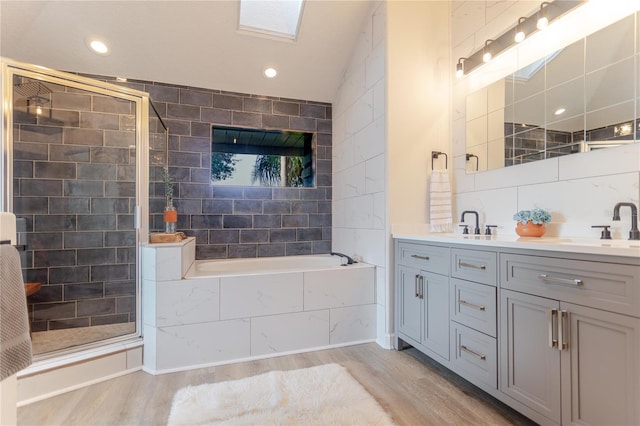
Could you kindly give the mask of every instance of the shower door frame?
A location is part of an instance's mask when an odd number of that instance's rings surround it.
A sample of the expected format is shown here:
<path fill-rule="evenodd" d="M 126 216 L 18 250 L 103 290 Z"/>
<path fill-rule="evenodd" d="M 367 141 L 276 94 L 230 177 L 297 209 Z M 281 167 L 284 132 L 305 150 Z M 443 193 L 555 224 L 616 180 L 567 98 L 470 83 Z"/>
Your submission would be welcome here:
<path fill-rule="evenodd" d="M 3 181 L 0 187 L 0 211 L 13 212 L 13 81 L 16 74 L 41 81 L 92 91 L 96 93 L 128 100 L 135 103 L 136 188 L 136 204 L 134 214 L 134 228 L 136 232 L 136 330 L 134 334 L 113 337 L 79 346 L 60 350 L 55 355 L 74 353 L 130 339 L 138 339 L 142 336 L 141 287 L 141 242 L 148 241 L 149 217 L 149 114 L 150 102 L 148 93 L 85 77 L 30 64 L 18 62 L 0 57 L 0 110 L 1 114 L 0 151 L 0 177 Z"/>

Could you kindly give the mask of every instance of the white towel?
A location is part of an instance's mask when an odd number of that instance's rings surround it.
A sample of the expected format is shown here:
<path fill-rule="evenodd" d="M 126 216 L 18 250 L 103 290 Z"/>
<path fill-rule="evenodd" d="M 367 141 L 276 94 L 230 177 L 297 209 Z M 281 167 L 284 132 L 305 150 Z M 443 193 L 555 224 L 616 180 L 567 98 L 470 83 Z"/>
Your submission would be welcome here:
<path fill-rule="evenodd" d="M 32 363 L 32 348 L 29 333 L 28 315 L 25 290 L 20 264 L 20 257 L 15 247 L 3 243 L 0 247 L 0 381 L 23 369 Z"/>
<path fill-rule="evenodd" d="M 452 232 L 453 227 L 451 197 L 451 193 L 448 170 L 433 170 L 431 175 L 430 186 L 429 188 L 430 192 L 429 196 L 430 200 L 430 232 Z"/>

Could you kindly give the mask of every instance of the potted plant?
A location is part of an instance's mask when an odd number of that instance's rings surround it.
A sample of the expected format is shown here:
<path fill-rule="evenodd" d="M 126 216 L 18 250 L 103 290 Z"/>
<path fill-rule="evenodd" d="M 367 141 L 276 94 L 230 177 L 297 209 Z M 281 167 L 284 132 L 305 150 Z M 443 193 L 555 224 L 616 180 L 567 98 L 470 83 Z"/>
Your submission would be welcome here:
<path fill-rule="evenodd" d="M 177 211 L 173 205 L 174 177 L 169 173 L 169 169 L 166 165 L 162 170 L 162 180 L 164 185 L 165 197 L 165 206 L 163 214 L 163 221 L 165 225 L 165 233 L 176 233 Z"/>
<path fill-rule="evenodd" d="M 530 210 L 521 210 L 514 214 L 513 219 L 517 221 L 516 232 L 519 236 L 530 237 L 541 237 L 546 231 L 546 227 L 545 225 L 551 221 L 551 217 L 549 213 L 543 209 L 534 209 Z"/>

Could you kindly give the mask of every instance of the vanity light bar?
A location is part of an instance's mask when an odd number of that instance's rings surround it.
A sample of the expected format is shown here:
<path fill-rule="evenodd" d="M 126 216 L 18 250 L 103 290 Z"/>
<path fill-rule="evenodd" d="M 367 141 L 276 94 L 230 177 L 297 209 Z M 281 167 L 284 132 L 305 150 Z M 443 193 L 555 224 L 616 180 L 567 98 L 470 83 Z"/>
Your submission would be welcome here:
<path fill-rule="evenodd" d="M 540 7 L 533 15 L 526 17 L 520 17 L 517 24 L 497 38 L 486 40 L 482 48 L 466 58 L 460 58 L 456 66 L 456 76 L 459 78 L 467 74 L 484 63 L 488 62 L 498 54 L 511 47 L 537 31 L 540 31 L 537 26 L 539 20 L 545 18 L 549 23 L 576 7 L 585 2 L 587 0 L 578 0 L 574 1 L 565 1 L 543 2 Z"/>

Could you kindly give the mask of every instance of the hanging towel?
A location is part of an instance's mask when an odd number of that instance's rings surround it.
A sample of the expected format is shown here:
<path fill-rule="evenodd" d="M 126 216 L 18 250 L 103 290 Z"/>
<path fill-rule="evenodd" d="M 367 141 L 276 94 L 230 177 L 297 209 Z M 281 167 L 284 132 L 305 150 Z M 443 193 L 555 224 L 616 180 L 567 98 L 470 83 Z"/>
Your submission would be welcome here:
<path fill-rule="evenodd" d="M 32 348 L 29 333 L 28 315 L 25 290 L 20 264 L 20 258 L 17 249 L 9 244 L 0 244 L 0 381 L 23 369 L 32 363 Z"/>
<path fill-rule="evenodd" d="M 430 192 L 429 196 L 430 200 L 430 232 L 452 232 L 453 222 L 452 218 L 451 193 L 448 170 L 433 170 L 431 174 L 430 186 L 429 187 Z"/>

